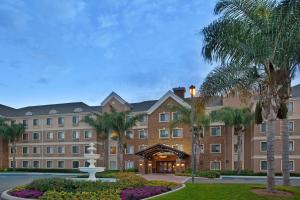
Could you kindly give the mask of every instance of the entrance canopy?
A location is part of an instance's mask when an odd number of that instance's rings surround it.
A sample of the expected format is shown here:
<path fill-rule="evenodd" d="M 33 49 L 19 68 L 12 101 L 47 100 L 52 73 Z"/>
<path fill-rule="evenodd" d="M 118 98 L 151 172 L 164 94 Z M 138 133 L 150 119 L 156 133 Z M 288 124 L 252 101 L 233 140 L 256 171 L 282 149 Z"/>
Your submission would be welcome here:
<path fill-rule="evenodd" d="M 151 160 L 154 155 L 158 153 L 172 153 L 177 156 L 177 157 L 181 159 L 184 159 L 190 156 L 184 152 L 174 148 L 172 148 L 168 146 L 161 144 L 157 144 L 152 146 L 151 146 L 147 148 L 136 153 L 135 154 L 147 159 L 147 160 Z"/>

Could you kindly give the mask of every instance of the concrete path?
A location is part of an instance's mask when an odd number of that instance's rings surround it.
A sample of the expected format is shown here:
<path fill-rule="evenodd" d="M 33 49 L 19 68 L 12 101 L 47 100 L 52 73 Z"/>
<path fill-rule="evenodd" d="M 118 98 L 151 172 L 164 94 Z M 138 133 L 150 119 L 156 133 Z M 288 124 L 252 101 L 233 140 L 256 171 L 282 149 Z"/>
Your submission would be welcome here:
<path fill-rule="evenodd" d="M 176 176 L 173 174 L 142 174 L 144 175 L 140 175 L 147 180 L 157 180 L 173 182 L 180 183 L 184 183 L 190 179 L 189 177 L 181 176 Z"/>

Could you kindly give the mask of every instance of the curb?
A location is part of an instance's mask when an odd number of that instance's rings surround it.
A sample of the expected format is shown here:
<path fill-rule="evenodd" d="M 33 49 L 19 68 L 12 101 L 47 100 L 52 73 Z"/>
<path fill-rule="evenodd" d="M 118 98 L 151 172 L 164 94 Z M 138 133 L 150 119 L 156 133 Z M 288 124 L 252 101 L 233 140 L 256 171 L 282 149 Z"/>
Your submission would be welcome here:
<path fill-rule="evenodd" d="M 229 176 L 223 175 L 225 176 L 221 176 L 220 179 L 227 178 L 239 178 L 244 179 L 242 178 L 251 179 L 265 179 L 268 177 L 266 176 Z M 300 180 L 300 177 L 290 177 L 290 180 Z M 275 176 L 275 179 L 280 179 L 278 180 L 282 179 L 282 176 Z"/>
<path fill-rule="evenodd" d="M 183 183 L 182 186 L 174 190 L 169 191 L 165 193 L 160 194 L 146 198 L 142 199 L 143 200 L 147 200 L 162 196 L 173 193 L 174 192 L 178 191 L 186 187 L 185 183 L 184 185 Z"/>
<path fill-rule="evenodd" d="M 8 190 L 4 191 L 1 195 L 1 199 L 4 200 L 38 200 L 36 199 L 26 199 L 28 198 L 24 199 L 26 198 L 15 197 L 8 194 L 8 192 L 11 190 Z"/>

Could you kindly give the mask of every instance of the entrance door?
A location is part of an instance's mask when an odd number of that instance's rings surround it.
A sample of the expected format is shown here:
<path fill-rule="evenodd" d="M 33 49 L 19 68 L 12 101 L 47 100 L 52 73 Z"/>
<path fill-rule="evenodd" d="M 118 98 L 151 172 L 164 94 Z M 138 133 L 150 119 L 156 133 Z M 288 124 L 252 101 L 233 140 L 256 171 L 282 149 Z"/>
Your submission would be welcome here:
<path fill-rule="evenodd" d="M 157 161 L 156 164 L 156 172 L 159 173 L 174 173 L 175 161 Z"/>

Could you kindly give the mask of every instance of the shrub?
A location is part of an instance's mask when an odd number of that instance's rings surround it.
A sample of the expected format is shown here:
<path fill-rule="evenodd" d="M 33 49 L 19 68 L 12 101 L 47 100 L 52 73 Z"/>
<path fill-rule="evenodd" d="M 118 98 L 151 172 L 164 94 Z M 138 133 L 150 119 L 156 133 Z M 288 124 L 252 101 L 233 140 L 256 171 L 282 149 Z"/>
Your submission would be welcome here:
<path fill-rule="evenodd" d="M 73 191 L 77 189 L 76 182 L 68 179 L 58 178 L 49 178 L 47 179 L 37 179 L 35 180 L 26 187 L 29 189 L 33 189 L 45 192 L 46 191 L 50 190 L 53 191 Z"/>
<path fill-rule="evenodd" d="M 119 200 L 120 198 L 119 193 L 111 194 L 108 193 L 103 191 L 89 192 L 77 192 L 73 193 L 67 192 L 60 191 L 62 192 L 51 191 L 47 191 L 49 192 L 44 193 L 44 195 L 38 199 L 43 200 L 54 200 L 52 199 L 59 200 Z"/>
<path fill-rule="evenodd" d="M 163 193 L 164 193 L 170 190 L 168 187 L 154 186 L 144 186 L 146 187 L 136 188 L 130 188 L 124 189 L 121 193 L 121 199 L 124 200 L 138 200 L 156 195 Z"/>
<path fill-rule="evenodd" d="M 170 188 L 174 188 L 178 186 L 178 184 L 173 182 L 163 181 L 155 180 L 151 180 L 153 181 L 147 181 L 145 184 L 145 186 L 162 186 Z"/>
<path fill-rule="evenodd" d="M 117 172 L 116 177 L 118 180 L 117 182 L 121 185 L 122 185 L 123 188 L 128 187 L 140 187 L 145 185 L 146 181 L 144 178 L 133 173 L 118 173 Z"/>
<path fill-rule="evenodd" d="M 16 168 L 16 172 L 39 172 L 44 173 L 42 172 L 47 173 L 78 173 L 81 172 L 77 169 L 48 169 L 44 168 L 46 169 L 40 168 Z M 5 170 L 7 171 L 13 171 L 13 169 L 11 168 L 7 169 Z"/>
<path fill-rule="evenodd" d="M 201 172 L 197 172 L 196 175 L 196 176 L 208 178 L 218 178 L 220 177 L 220 173 L 216 171 L 199 171 Z"/>

